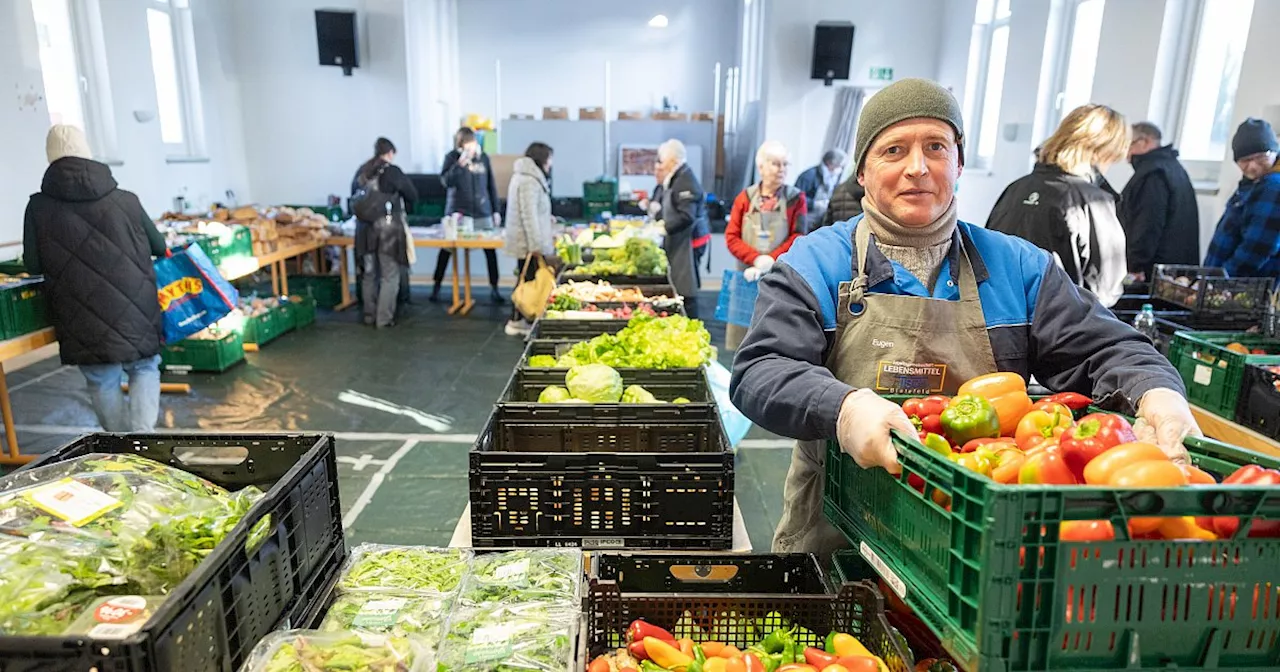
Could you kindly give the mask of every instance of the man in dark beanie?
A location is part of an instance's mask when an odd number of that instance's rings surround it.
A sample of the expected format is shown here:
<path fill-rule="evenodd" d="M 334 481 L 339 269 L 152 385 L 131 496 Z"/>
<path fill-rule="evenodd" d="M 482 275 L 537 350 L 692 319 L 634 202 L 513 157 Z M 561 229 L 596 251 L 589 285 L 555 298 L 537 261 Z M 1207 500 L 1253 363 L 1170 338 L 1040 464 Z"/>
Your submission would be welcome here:
<path fill-rule="evenodd" d="M 1277 160 L 1280 144 L 1270 124 L 1262 119 L 1248 118 L 1238 128 L 1232 140 L 1233 158 L 1243 174 L 1239 186 L 1229 200 L 1218 224 L 1204 262 L 1205 266 L 1222 267 L 1230 276 L 1280 278 L 1280 164 Z"/>
<path fill-rule="evenodd" d="M 1200 433 L 1186 401 L 1180 375 L 1146 338 L 1116 318 L 1087 291 L 1077 287 L 1049 254 L 1023 240 L 957 221 L 956 183 L 963 169 L 965 132 L 959 104 L 948 90 L 928 80 L 908 79 L 894 83 L 868 100 L 860 116 L 853 159 L 858 183 L 865 188 L 862 215 L 801 237 L 760 281 L 755 317 L 733 363 L 732 403 L 756 423 L 773 432 L 798 439 L 785 485 L 783 514 L 773 542 L 774 552 L 830 552 L 848 543 L 823 517 L 825 442 L 833 440 L 861 467 L 901 472 L 890 430 L 915 437 L 913 423 L 888 395 L 955 394 L 962 382 L 1000 370 L 1032 377 L 1053 390 L 1083 392 L 1138 416 L 1139 437 L 1157 443 L 1173 458 L 1184 458 L 1183 437 Z"/>

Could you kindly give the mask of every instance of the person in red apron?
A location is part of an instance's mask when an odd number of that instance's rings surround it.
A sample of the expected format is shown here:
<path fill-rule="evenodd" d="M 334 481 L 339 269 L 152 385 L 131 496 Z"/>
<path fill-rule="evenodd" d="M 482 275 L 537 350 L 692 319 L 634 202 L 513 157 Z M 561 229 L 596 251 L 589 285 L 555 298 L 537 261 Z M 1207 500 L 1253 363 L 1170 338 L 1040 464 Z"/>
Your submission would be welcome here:
<path fill-rule="evenodd" d="M 746 188 L 735 200 L 725 232 L 725 242 L 730 252 L 737 260 L 738 270 L 743 271 L 747 281 L 754 282 L 771 269 L 778 258 L 788 250 L 801 233 L 806 210 L 805 196 L 799 189 L 785 184 L 788 156 L 785 147 L 776 141 L 765 141 L 757 152 L 756 163 L 761 182 Z M 726 349 L 735 350 L 747 332 L 744 325 L 726 324 Z"/>
<path fill-rule="evenodd" d="M 753 323 L 735 357 L 730 392 L 735 406 L 764 429 L 798 439 L 784 489 L 783 515 L 772 544 L 775 552 L 829 552 L 848 544 L 822 515 L 825 442 L 832 439 L 861 466 L 901 472 L 889 431 L 915 432 L 901 408 L 885 395 L 954 394 L 968 378 L 996 371 L 1013 371 L 1055 390 L 1086 393 L 1110 407 L 1137 415 L 1139 438 L 1156 442 L 1173 457 L 1183 457 L 1182 438 L 1200 432 L 1190 412 L 1180 375 L 1146 338 L 1115 318 L 1088 291 L 1076 287 L 1049 254 L 1022 240 L 957 221 L 955 187 L 963 167 L 964 130 L 959 105 L 948 90 L 928 80 L 906 79 L 889 86 L 870 99 L 861 114 L 855 146 L 856 179 L 866 188 L 863 215 L 802 237 L 762 280 Z"/>

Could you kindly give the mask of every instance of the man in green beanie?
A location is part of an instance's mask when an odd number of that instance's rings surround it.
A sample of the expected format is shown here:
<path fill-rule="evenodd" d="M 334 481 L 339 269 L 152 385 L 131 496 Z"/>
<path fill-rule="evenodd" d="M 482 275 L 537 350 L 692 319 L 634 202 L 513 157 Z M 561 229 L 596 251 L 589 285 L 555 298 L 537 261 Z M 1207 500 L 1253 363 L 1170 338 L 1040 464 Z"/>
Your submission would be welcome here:
<path fill-rule="evenodd" d="M 785 485 L 783 515 L 773 543 L 774 552 L 830 552 L 848 543 L 823 517 L 824 462 L 830 440 L 862 467 L 901 472 L 890 429 L 912 437 L 918 433 L 900 405 L 886 396 L 954 395 L 969 378 L 999 371 L 1014 372 L 1054 390 L 1085 393 L 1115 409 L 1138 415 L 1138 438 L 1157 443 L 1173 458 L 1184 459 L 1183 437 L 1200 432 L 1186 402 L 1180 375 L 1147 339 L 1105 310 L 1088 291 L 1077 288 L 1049 254 L 1025 241 L 957 221 L 955 186 L 963 169 L 964 127 L 959 105 L 949 91 L 928 80 L 907 79 L 885 88 L 867 102 L 859 120 L 854 157 L 857 180 L 865 189 L 862 215 L 801 238 L 761 280 L 753 322 L 735 358 L 730 391 L 734 405 L 761 427 L 798 440 Z"/>

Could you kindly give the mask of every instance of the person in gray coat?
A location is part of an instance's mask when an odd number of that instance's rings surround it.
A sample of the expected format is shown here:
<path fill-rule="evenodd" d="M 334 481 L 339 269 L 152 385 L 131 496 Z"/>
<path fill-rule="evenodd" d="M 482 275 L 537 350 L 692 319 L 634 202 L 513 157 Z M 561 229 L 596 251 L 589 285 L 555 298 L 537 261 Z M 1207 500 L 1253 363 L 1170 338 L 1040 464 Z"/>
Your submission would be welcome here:
<path fill-rule="evenodd" d="M 686 147 L 678 140 L 672 139 L 662 144 L 658 152 L 661 168 L 667 175 L 663 185 L 662 208 L 661 216 L 666 231 L 663 246 L 668 258 L 669 275 L 676 292 L 683 297 L 686 312 L 690 318 L 698 318 L 697 299 L 697 280 L 694 267 L 693 241 L 695 228 L 707 226 L 704 191 L 687 162 Z"/>
<path fill-rule="evenodd" d="M 532 280 L 538 269 L 537 262 L 539 258 L 551 266 L 558 267 L 560 262 L 555 249 L 554 217 L 551 212 L 549 179 L 554 151 L 546 143 L 534 142 L 526 150 L 525 155 L 514 163 L 512 177 L 508 187 L 504 252 L 517 259 L 516 273 L 518 280 Z M 528 336 L 533 324 L 513 305 L 512 314 L 504 330 L 509 336 Z"/>

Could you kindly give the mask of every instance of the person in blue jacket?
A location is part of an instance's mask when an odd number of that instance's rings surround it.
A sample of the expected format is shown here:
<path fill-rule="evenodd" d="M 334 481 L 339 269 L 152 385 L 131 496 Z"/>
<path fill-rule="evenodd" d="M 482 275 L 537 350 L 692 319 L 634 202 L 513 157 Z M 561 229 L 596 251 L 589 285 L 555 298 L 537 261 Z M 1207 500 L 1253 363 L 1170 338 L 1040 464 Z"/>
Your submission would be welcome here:
<path fill-rule="evenodd" d="M 1023 240 L 957 221 L 955 186 L 963 168 L 964 130 L 959 104 L 948 90 L 926 79 L 904 79 L 885 88 L 868 101 L 859 120 L 853 160 L 858 181 L 866 188 L 862 215 L 802 237 L 761 280 L 753 322 L 735 358 L 730 389 L 733 404 L 763 428 L 798 440 L 784 488 L 784 511 L 772 545 L 775 552 L 831 552 L 847 543 L 822 517 L 825 441 L 834 440 L 863 468 L 879 467 L 901 473 L 889 431 L 915 432 L 899 405 L 881 395 L 953 394 L 969 378 L 997 371 L 1014 371 L 1053 390 L 1087 393 L 1108 407 L 1136 414 L 1139 438 L 1155 442 L 1174 459 L 1185 459 L 1182 438 L 1201 434 L 1187 403 L 1179 374 L 1145 337 L 1112 316 L 1088 291 L 1077 287 L 1048 254 Z"/>

